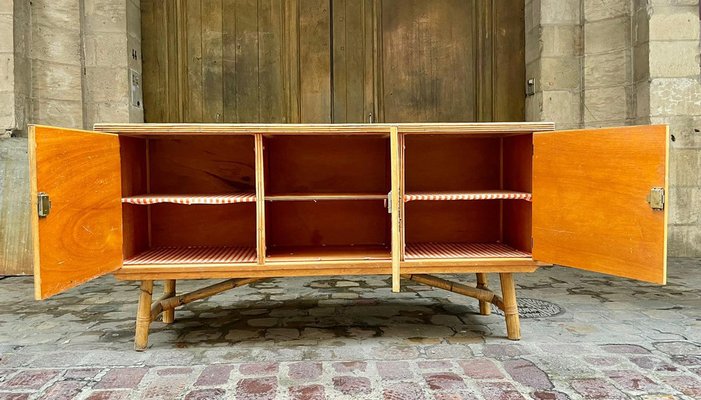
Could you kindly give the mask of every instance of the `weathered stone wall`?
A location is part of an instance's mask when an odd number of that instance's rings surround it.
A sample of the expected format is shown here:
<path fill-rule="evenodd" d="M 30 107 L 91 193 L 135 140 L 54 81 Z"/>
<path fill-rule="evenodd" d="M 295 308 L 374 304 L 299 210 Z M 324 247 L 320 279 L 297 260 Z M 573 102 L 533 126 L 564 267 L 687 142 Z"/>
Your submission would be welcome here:
<path fill-rule="evenodd" d="M 2 128 L 0 135 L 4 135 L 6 129 L 10 129 L 15 126 L 14 72 L 14 44 L 13 3 L 5 0 L 0 2 L 0 128 Z"/>
<path fill-rule="evenodd" d="M 674 256 L 701 256 L 701 132 L 701 88 L 699 60 L 699 9 L 698 0 L 649 0 L 646 9 L 649 20 L 649 80 L 648 97 L 649 119 L 651 123 L 668 123 L 675 140 L 671 145 L 670 160 L 670 231 L 669 252 Z"/>
<path fill-rule="evenodd" d="M 140 29 L 139 0 L 0 0 L 0 254 L 0 255 L 0 273 L 31 273 L 31 262 L 29 228 L 29 177 L 28 172 L 26 127 L 28 123 L 55 125 L 76 128 L 90 128 L 96 122 L 143 122 L 143 113 L 140 108 L 130 106 L 129 68 L 141 72 Z"/>
<path fill-rule="evenodd" d="M 669 254 L 673 256 L 701 256 L 701 132 L 701 91 L 699 49 L 699 0 L 528 0 L 526 4 L 526 40 L 527 78 L 536 78 L 536 94 L 526 100 L 527 120 L 552 120 L 558 129 L 657 123 L 668 124 L 675 139 L 670 148 L 669 237 Z"/>
<path fill-rule="evenodd" d="M 580 0 L 527 0 L 525 9 L 526 33 L 526 77 L 535 79 L 535 94 L 526 99 L 526 118 L 531 121 L 551 121 L 556 123 L 558 128 L 569 129 L 581 127 L 581 113 L 582 103 L 581 99 L 582 83 L 581 77 L 582 55 L 582 33 Z"/>
<path fill-rule="evenodd" d="M 631 7 L 630 0 L 583 0 L 583 8 L 583 68 L 582 72 L 583 86 L 583 106 L 582 119 L 585 127 L 611 126 L 631 124 L 635 118 L 635 106 L 632 59 L 633 59 Z"/>

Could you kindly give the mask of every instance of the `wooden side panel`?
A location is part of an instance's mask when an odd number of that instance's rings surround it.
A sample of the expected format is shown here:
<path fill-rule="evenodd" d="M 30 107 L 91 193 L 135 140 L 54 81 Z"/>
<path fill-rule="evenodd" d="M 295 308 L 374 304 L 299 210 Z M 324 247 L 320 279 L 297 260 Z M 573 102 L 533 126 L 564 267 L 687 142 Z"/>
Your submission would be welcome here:
<path fill-rule="evenodd" d="M 443 243 L 458 242 L 489 243 L 500 240 L 499 214 L 500 216 L 499 201 L 490 201 L 418 201 L 405 203 L 406 230 L 405 235 L 406 243 L 416 243 L 439 242 Z"/>
<path fill-rule="evenodd" d="M 152 205 L 151 215 L 152 247 L 169 246 L 239 246 L 255 248 L 256 244 L 256 203 L 241 203 L 214 206 L 210 205 L 191 205 L 187 206 L 170 204 L 164 204 Z"/>
<path fill-rule="evenodd" d="M 358 200 L 340 201 L 304 201 L 280 202 L 267 202 L 266 207 L 266 236 L 268 252 L 274 247 L 327 246 L 352 246 L 375 245 L 389 246 L 390 234 L 390 216 L 381 200 L 363 201 Z"/>
<path fill-rule="evenodd" d="M 526 79 L 525 74 L 525 1 L 494 1 L 493 15 L 491 20 L 493 25 L 491 36 L 493 40 L 493 78 L 491 82 L 492 101 L 493 107 L 490 119 L 483 118 L 484 121 L 525 121 L 525 102 L 524 87 Z"/>
<path fill-rule="evenodd" d="M 349 122 L 369 122 L 369 117 L 373 111 L 373 87 L 374 83 L 373 64 L 373 0 L 333 0 L 333 30 L 332 34 L 333 44 L 332 64 L 333 70 L 333 121 L 338 123 Z"/>
<path fill-rule="evenodd" d="M 119 138 L 115 135 L 32 125 L 30 129 L 30 168 L 34 251 L 35 295 L 36 299 L 43 299 L 84 283 L 94 278 L 117 270 L 122 264 L 122 214 L 121 191 L 120 150 Z M 37 212 L 37 192 L 49 193 L 51 201 L 51 210 L 48 216 L 40 219 Z"/>
<path fill-rule="evenodd" d="M 185 86 L 188 94 L 185 98 L 184 111 L 184 121 L 195 122 L 200 122 L 204 121 L 204 103 L 202 87 L 202 56 L 203 52 L 202 45 L 202 33 L 201 29 L 202 21 L 202 5 L 200 0 L 187 0 L 185 10 L 186 15 L 184 27 L 185 31 L 184 37 L 185 43 L 184 47 L 186 53 L 183 58 L 183 61 L 186 66 L 184 69 L 186 85 Z M 159 122 L 158 120 L 148 117 L 144 118 L 146 122 Z M 145 80 L 144 85 L 144 89 L 154 86 Z M 148 16 L 148 12 L 142 9 L 142 20 Z M 227 65 L 225 60 L 224 67 L 226 69 Z M 148 64 L 145 59 L 144 65 Z"/>
<path fill-rule="evenodd" d="M 147 139 L 128 137 L 119 137 L 120 147 L 122 190 L 122 197 L 148 194 Z M 148 249 L 149 239 L 148 207 L 123 204 L 122 208 L 123 230 L 123 253 L 125 259 Z"/>
<path fill-rule="evenodd" d="M 500 179 L 500 138 L 473 138 L 456 135 L 405 135 L 405 156 L 406 192 L 424 192 L 478 190 L 498 190 Z"/>
<path fill-rule="evenodd" d="M 429 122 L 476 121 L 475 77 L 472 21 L 473 3 L 459 0 L 383 0 L 381 13 L 383 90 L 381 94 L 384 108 L 384 122 Z"/>
<path fill-rule="evenodd" d="M 508 136 L 503 138 L 502 171 L 504 189 L 532 193 L 532 134 Z M 503 219 L 502 225 L 504 243 L 523 251 L 531 252 L 532 218 L 532 204 L 528 201 L 502 201 Z"/>
<path fill-rule="evenodd" d="M 283 2 L 279 0 L 260 0 L 258 8 L 258 33 L 259 37 L 258 62 L 259 98 L 257 104 L 259 108 L 259 121 L 271 123 L 287 122 L 285 101 L 287 88 L 285 83 L 282 53 L 284 47 L 283 38 L 283 21 L 285 17 L 283 11 Z"/>
<path fill-rule="evenodd" d="M 223 88 L 224 79 L 223 70 L 222 38 L 223 34 L 222 0 L 202 0 L 201 14 L 202 22 L 201 32 L 202 48 L 202 68 L 203 122 L 225 122 L 223 118 L 224 109 Z"/>
<path fill-rule="evenodd" d="M 332 118 L 331 107 L 332 102 L 331 87 L 331 67 L 330 0 L 300 0 L 299 5 L 299 78 L 300 122 L 309 123 L 320 123 L 331 122 Z"/>
<path fill-rule="evenodd" d="M 29 164 L 27 158 L 27 138 L 5 138 L 0 141 L 0 199 L 0 250 L 0 275 L 28 275 L 32 273 L 32 256 L 30 224 L 30 218 L 29 183 L 27 179 Z"/>
<path fill-rule="evenodd" d="M 389 141 L 386 137 L 376 136 L 273 136 L 266 139 L 265 145 L 267 168 L 266 193 L 270 195 L 279 194 L 302 193 L 370 193 L 386 195 L 390 191 L 389 167 Z"/>
<path fill-rule="evenodd" d="M 149 146 L 150 187 L 151 193 L 162 194 L 223 194 L 255 191 L 255 145 L 253 136 L 209 136 L 188 136 L 166 137 L 150 139 Z"/>
<path fill-rule="evenodd" d="M 533 255 L 538 260 L 613 275 L 662 284 L 666 281 L 666 236 L 667 206 L 664 211 L 653 210 L 645 199 L 653 187 L 667 188 L 668 130 L 666 126 L 633 126 L 628 127 L 542 133 L 534 135 L 533 204 Z"/>

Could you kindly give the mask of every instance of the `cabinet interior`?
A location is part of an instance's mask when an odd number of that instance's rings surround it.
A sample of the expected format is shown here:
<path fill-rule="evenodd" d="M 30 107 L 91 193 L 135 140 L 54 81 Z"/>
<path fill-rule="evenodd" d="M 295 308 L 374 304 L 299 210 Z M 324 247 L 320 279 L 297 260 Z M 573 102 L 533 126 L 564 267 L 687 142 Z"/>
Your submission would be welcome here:
<path fill-rule="evenodd" d="M 404 260 L 432 258 L 530 257 L 531 243 L 532 134 L 515 135 L 405 135 L 403 148 L 404 198 Z"/>
<path fill-rule="evenodd" d="M 258 139 L 253 135 L 170 135 L 121 136 L 124 251 L 125 265 L 174 264 L 213 264 L 304 261 L 335 260 L 391 260 L 391 217 L 387 208 L 388 194 L 391 190 L 390 141 L 386 134 L 324 135 L 271 135 Z M 531 257 L 531 211 L 532 135 L 401 135 L 402 150 L 400 159 L 404 191 L 402 224 L 403 254 L 405 260 L 446 258 Z M 262 175 L 256 183 L 256 153 L 262 158 Z"/>
<path fill-rule="evenodd" d="M 186 136 L 156 136 L 145 138 L 121 137 L 124 244 L 125 264 L 151 264 L 256 262 L 255 143 L 253 136 Z"/>
<path fill-rule="evenodd" d="M 311 135 L 287 136 L 265 136 L 264 141 L 264 169 L 266 240 L 266 261 L 384 259 L 390 259 L 390 241 L 391 233 L 390 216 L 387 211 L 386 201 L 390 188 L 389 140 L 386 135 Z"/>

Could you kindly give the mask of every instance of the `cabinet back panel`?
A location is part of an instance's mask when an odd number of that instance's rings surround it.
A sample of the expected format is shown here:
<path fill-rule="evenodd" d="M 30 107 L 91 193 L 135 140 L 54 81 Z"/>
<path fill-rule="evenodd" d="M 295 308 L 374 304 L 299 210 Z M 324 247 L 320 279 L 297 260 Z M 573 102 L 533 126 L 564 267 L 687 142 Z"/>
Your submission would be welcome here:
<path fill-rule="evenodd" d="M 441 242 L 496 242 L 500 240 L 500 209 L 498 200 L 491 201 L 421 201 L 409 202 L 405 204 L 406 218 L 406 243 Z"/>
<path fill-rule="evenodd" d="M 510 136 L 503 138 L 503 168 L 504 188 L 510 190 L 532 192 L 533 150 L 533 134 Z M 532 233 L 532 203 L 523 201 L 505 201 L 503 208 L 503 224 L 504 242 L 513 247 L 520 250 L 531 252 L 532 243 L 531 239 Z"/>
<path fill-rule="evenodd" d="M 500 189 L 500 137 L 481 137 L 477 138 L 449 135 L 405 135 L 405 187 L 407 192 L 427 191 L 494 190 Z"/>
<path fill-rule="evenodd" d="M 312 193 L 386 193 L 390 191 L 389 148 L 389 139 L 381 136 L 273 136 L 265 138 L 265 189 L 267 194 Z"/>
<path fill-rule="evenodd" d="M 532 192 L 532 167 L 533 153 L 532 134 L 524 135 L 508 136 L 503 138 L 503 167 L 504 189 L 526 192 Z"/>
<path fill-rule="evenodd" d="M 532 252 L 532 203 L 526 201 L 519 200 L 515 201 L 503 201 L 503 242 L 516 249 L 528 252 Z"/>
<path fill-rule="evenodd" d="M 169 246 L 256 246 L 256 214 L 255 203 L 242 203 L 238 204 L 218 205 L 193 205 L 189 206 L 169 204 L 151 205 L 151 215 L 152 247 Z"/>
<path fill-rule="evenodd" d="M 147 163 L 147 139 L 119 136 L 120 148 L 122 191 L 122 197 L 143 194 L 148 192 Z M 126 259 L 145 250 L 149 247 L 148 226 L 148 213 L 147 208 L 122 205 L 123 243 L 123 254 Z"/>
<path fill-rule="evenodd" d="M 270 202 L 266 204 L 266 238 L 268 247 L 283 246 L 320 246 L 371 245 L 390 245 L 390 217 L 382 201 L 355 201 L 322 201 L 316 202 L 308 201 Z"/>
<path fill-rule="evenodd" d="M 188 194 L 192 193 L 213 194 L 222 194 L 236 192 L 255 192 L 255 153 L 253 136 L 201 136 L 162 137 L 164 138 L 149 139 L 149 157 L 151 193 Z"/>

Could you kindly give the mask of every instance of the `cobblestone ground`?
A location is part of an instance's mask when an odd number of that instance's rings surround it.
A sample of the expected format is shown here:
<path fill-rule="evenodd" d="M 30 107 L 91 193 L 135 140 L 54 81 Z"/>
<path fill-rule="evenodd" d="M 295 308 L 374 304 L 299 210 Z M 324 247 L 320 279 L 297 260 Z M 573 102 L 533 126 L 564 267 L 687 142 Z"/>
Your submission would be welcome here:
<path fill-rule="evenodd" d="M 32 278 L 7 278 L 0 280 L 0 399 L 126 399 L 130 398 L 243 399 L 582 399 L 701 399 L 701 260 L 671 260 L 668 285 L 662 287 L 557 267 L 517 276 L 519 298 L 548 300 L 563 309 L 557 316 L 522 319 L 522 341 L 505 340 L 505 325 L 500 315 L 480 316 L 476 300 L 406 282 L 400 295 L 390 293 L 389 280 L 382 277 L 358 277 L 269 280 L 194 303 L 177 312 L 175 325 L 153 324 L 149 351 L 133 352 L 132 343 L 137 295 L 137 284 L 104 278 L 44 302 L 32 301 Z M 178 289 L 192 289 L 204 282 L 181 283 Z"/>

